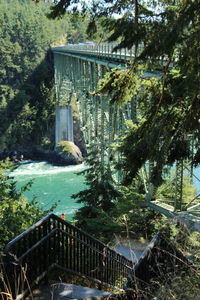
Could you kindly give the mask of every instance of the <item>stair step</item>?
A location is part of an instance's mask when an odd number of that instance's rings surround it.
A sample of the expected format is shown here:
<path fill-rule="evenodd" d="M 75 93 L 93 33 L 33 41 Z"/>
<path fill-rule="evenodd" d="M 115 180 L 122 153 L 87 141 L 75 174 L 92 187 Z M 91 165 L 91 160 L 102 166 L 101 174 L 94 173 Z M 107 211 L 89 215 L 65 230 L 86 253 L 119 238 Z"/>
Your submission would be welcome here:
<path fill-rule="evenodd" d="M 48 286 L 44 286 L 37 290 L 34 290 L 32 297 L 25 298 L 28 300 L 33 298 L 35 300 L 70 300 L 79 299 L 98 300 L 102 299 L 102 297 L 111 294 L 97 289 L 80 286 L 72 284 L 64 283 L 55 283 Z"/>

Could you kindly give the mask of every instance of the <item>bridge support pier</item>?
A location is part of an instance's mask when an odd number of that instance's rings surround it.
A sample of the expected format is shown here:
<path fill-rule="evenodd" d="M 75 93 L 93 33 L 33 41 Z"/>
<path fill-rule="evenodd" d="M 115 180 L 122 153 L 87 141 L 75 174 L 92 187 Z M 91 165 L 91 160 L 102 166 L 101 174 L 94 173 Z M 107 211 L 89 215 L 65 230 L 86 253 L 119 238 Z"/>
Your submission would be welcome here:
<path fill-rule="evenodd" d="M 73 121 L 72 108 L 70 105 L 66 106 L 61 106 L 57 105 L 56 108 L 56 124 L 55 141 L 56 145 L 61 141 L 74 141 L 73 134 Z"/>

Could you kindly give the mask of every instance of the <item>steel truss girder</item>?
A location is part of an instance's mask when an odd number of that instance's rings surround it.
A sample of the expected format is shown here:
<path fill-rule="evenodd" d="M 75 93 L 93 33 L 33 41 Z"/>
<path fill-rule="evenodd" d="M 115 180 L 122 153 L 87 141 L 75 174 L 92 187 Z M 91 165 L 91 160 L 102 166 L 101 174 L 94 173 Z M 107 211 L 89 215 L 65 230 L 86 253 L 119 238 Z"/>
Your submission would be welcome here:
<path fill-rule="evenodd" d="M 137 120 L 137 103 L 135 98 L 127 104 L 123 110 L 119 108 L 116 104 L 111 106 L 108 97 L 104 95 L 92 95 L 91 93 L 95 91 L 100 78 L 104 76 L 106 72 L 111 70 L 107 65 L 99 64 L 95 61 L 89 61 L 65 55 L 54 53 L 55 69 L 55 78 L 57 93 L 57 97 L 59 100 L 61 94 L 65 93 L 70 86 L 71 90 L 68 94 L 71 92 L 76 94 L 77 101 L 79 109 L 81 123 L 86 143 L 87 144 L 91 143 L 91 139 L 96 139 L 101 148 L 101 160 L 108 162 L 113 159 L 113 151 L 112 144 L 119 142 L 120 138 L 124 135 L 127 129 L 126 121 L 131 119 L 135 123 Z M 62 86 L 65 81 L 65 91 Z M 66 80 L 68 80 L 68 85 L 67 87 Z M 120 159 L 119 156 L 114 159 Z"/>

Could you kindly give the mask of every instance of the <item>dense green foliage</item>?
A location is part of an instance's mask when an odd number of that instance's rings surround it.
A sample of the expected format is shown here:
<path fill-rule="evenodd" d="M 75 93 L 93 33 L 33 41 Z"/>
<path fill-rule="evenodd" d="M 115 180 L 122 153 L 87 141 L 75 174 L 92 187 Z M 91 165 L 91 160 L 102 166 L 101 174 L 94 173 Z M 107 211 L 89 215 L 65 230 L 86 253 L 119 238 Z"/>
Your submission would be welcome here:
<path fill-rule="evenodd" d="M 50 4 L 42 2 L 37 5 L 30 0 L 25 1 L 21 0 L 12 1 L 2 0 L 0 3 L 0 110 L 0 151 L 7 148 L 8 151 L 15 149 L 25 149 L 37 145 L 41 145 L 46 148 L 53 147 L 54 117 L 55 103 L 53 57 L 49 50 L 51 46 L 63 44 L 67 41 L 79 42 L 85 40 L 86 36 L 84 27 L 86 22 L 81 19 L 76 20 L 70 15 L 66 16 L 63 20 L 55 21 L 48 20 L 46 16 Z M 15 182 L 7 174 L 7 169 L 12 168 L 11 164 L 2 162 L 0 166 L 0 227 L 1 245 L 0 252 L 4 244 L 21 232 L 29 227 L 45 213 L 38 206 L 36 200 L 30 203 L 24 198 L 23 193 L 30 185 L 25 186 L 21 190 L 17 190 Z"/>
<path fill-rule="evenodd" d="M 69 15 L 62 20 L 56 21 L 47 20 L 46 14 L 49 8 L 49 3 L 42 3 L 36 4 L 31 1 L 15 0 L 13 6 L 13 1 L 2 0 L 0 4 L 0 67 L 0 128 L 1 132 L 0 145 L 0 149 L 7 148 L 10 150 L 30 146 L 43 144 L 47 140 L 53 142 L 54 122 L 54 107 L 55 103 L 53 57 L 49 50 L 51 46 L 66 43 L 67 40 L 75 42 L 83 41 L 86 37 L 84 30 L 85 23 L 80 19 L 75 20 Z"/>
<path fill-rule="evenodd" d="M 15 167 L 10 161 L 6 161 L 4 162 L 0 162 L 0 225 L 0 234 L 1 238 L 0 249 L 0 255 L 1 255 L 3 248 L 7 242 L 28 228 L 34 223 L 47 213 L 47 212 L 39 208 L 38 203 L 34 200 L 30 202 L 23 196 L 24 192 L 30 188 L 31 182 L 23 187 L 19 190 L 16 187 L 16 183 L 13 179 L 8 176 L 8 171 Z"/>

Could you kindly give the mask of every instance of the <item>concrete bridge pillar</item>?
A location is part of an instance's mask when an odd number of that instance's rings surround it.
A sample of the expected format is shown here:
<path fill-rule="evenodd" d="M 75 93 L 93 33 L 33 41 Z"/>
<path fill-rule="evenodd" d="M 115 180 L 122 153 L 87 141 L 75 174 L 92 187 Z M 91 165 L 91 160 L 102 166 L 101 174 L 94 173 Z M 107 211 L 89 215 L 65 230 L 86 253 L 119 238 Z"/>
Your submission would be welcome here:
<path fill-rule="evenodd" d="M 72 109 L 71 105 L 65 106 L 56 105 L 56 126 L 55 139 L 56 145 L 61 141 L 69 141 L 73 142 L 74 141 L 73 134 L 73 120 Z"/>

